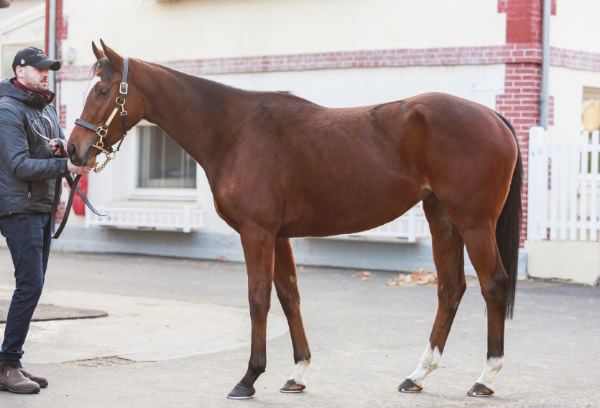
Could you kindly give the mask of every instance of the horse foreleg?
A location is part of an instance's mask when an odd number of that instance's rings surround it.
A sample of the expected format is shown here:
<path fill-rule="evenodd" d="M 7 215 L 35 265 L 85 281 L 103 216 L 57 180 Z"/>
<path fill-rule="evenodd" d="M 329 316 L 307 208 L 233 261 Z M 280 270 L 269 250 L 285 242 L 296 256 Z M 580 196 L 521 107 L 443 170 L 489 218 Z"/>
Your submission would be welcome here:
<path fill-rule="evenodd" d="M 279 300 L 288 322 L 293 348 L 295 365 L 287 381 L 280 391 L 287 393 L 293 393 L 302 392 L 306 386 L 306 382 L 304 378 L 304 372 L 310 363 L 310 351 L 303 324 L 300 309 L 300 295 L 298 290 L 296 270 L 290 240 L 286 238 L 281 238 L 276 241 L 275 258 L 275 274 L 274 278 L 275 286 Z"/>
<path fill-rule="evenodd" d="M 493 230 L 490 228 L 486 230 L 475 230 L 469 231 L 464 234 L 465 243 L 471 260 L 479 279 L 482 294 L 486 303 L 488 326 L 488 347 L 486 363 L 482 374 L 467 394 L 471 396 L 491 396 L 494 392 L 491 386 L 493 379 L 502 367 L 504 350 L 504 326 L 507 301 L 506 298 L 508 278 L 500 259 Z"/>
<path fill-rule="evenodd" d="M 258 377 L 266 370 L 266 342 L 267 316 L 270 306 L 270 299 L 273 282 L 275 235 L 257 227 L 246 228 L 241 231 L 241 237 L 247 269 L 249 306 L 252 326 L 251 335 L 251 353 L 246 374 L 228 395 L 229 399 L 246 399 L 252 397 L 255 392 L 253 385 Z"/>
<path fill-rule="evenodd" d="M 430 373 L 437 368 L 440 359 L 459 304 L 466 288 L 464 273 L 464 262 L 463 241 L 455 225 L 448 215 L 444 207 L 436 197 L 432 194 L 423 201 L 424 209 L 429 225 L 432 237 L 433 256 L 437 271 L 438 281 L 438 309 L 428 344 L 417 367 L 397 389 L 402 392 L 418 392 L 422 390 L 424 378 Z"/>

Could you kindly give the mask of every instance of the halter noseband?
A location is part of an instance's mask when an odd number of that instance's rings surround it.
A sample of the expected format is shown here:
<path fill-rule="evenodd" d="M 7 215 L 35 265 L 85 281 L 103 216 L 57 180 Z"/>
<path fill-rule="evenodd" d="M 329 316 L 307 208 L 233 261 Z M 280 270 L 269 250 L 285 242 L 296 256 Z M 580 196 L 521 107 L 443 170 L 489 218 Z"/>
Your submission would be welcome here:
<path fill-rule="evenodd" d="M 98 141 L 88 149 L 85 157 L 87 158 L 91 152 L 91 148 L 95 148 L 106 154 L 106 159 L 104 163 L 95 166 L 94 172 L 99 173 L 115 156 L 116 152 L 120 150 L 121 145 L 127 132 L 127 112 L 125 108 L 126 97 L 128 93 L 128 85 L 127 81 L 129 60 L 126 56 L 124 59 L 122 78 L 119 88 L 119 95 L 116 99 L 114 107 L 108 118 L 103 125 L 99 127 L 81 119 L 81 118 L 76 119 L 75 124 L 95 132 L 99 137 Z M 108 129 L 114 118 L 119 110 L 123 125 L 123 134 L 115 150 L 107 138 Z"/>

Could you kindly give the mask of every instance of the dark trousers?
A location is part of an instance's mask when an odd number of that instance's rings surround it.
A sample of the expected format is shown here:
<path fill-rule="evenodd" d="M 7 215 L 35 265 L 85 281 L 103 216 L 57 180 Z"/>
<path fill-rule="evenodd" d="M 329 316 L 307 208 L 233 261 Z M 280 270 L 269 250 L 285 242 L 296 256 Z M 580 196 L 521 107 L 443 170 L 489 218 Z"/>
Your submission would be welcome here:
<path fill-rule="evenodd" d="M 0 231 L 5 238 L 10 251 L 15 271 L 16 289 L 13 294 L 12 301 L 8 312 L 3 342 L 0 353 L 0 361 L 4 364 L 11 367 L 21 367 L 21 358 L 23 354 L 23 347 L 34 311 L 42 292 L 50 249 L 51 239 L 49 214 L 18 214 L 0 218 Z"/>

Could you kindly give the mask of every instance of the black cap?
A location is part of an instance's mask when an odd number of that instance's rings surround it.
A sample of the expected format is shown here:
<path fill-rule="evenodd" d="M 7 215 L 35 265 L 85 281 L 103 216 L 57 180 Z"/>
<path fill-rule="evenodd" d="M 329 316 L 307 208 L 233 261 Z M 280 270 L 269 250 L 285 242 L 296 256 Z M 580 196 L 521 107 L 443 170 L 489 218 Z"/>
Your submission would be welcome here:
<path fill-rule="evenodd" d="M 12 68 L 16 72 L 16 66 L 32 66 L 39 69 L 50 69 L 56 71 L 60 69 L 61 65 L 60 61 L 49 59 L 42 50 L 35 47 L 29 47 L 21 50 L 17 53 L 13 61 Z"/>

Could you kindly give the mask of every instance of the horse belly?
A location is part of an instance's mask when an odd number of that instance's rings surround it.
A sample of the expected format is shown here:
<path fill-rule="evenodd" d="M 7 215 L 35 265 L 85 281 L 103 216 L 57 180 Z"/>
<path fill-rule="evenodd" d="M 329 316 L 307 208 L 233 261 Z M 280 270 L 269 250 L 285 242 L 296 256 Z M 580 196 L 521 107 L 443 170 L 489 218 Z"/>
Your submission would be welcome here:
<path fill-rule="evenodd" d="M 332 183 L 328 188 L 316 189 L 291 203 L 286 204 L 286 212 L 280 235 L 288 237 L 313 236 L 325 236 L 354 233 L 374 228 L 395 219 L 407 211 L 422 199 L 424 192 L 423 186 L 405 177 L 375 178 L 370 179 L 368 183 L 350 183 L 340 187 L 340 183 Z"/>

